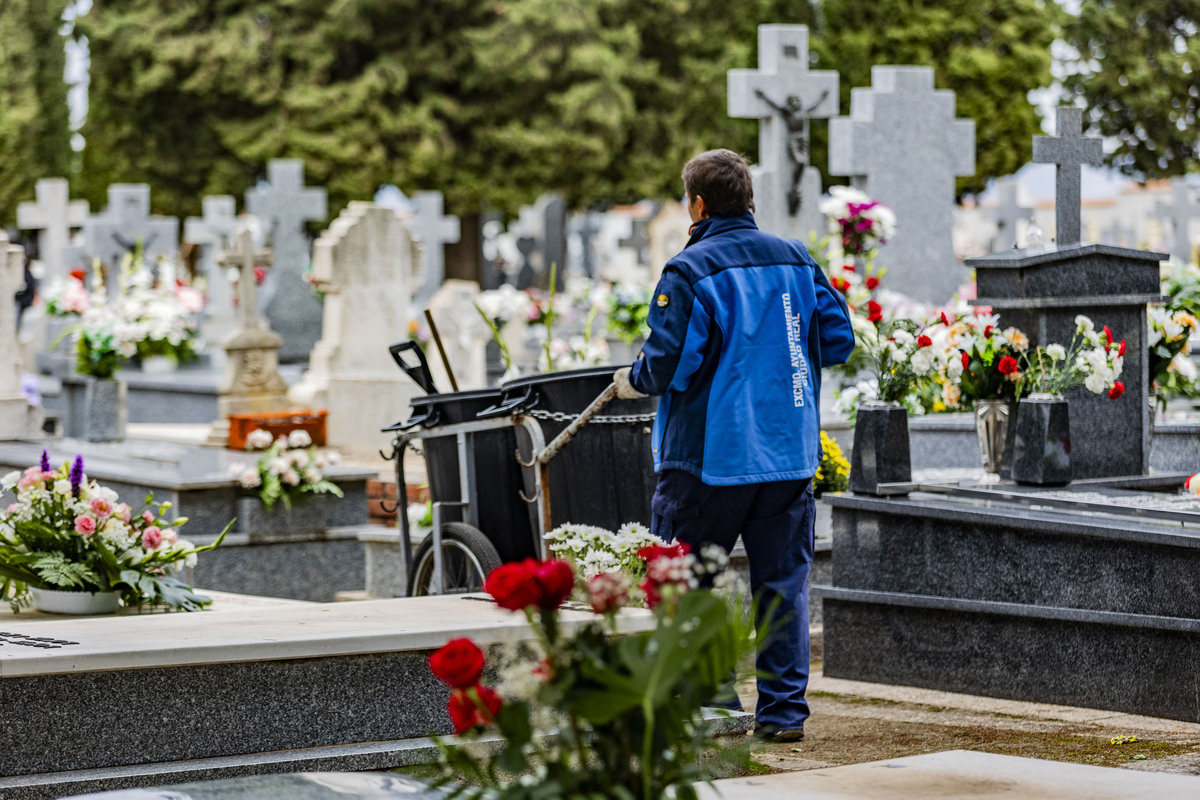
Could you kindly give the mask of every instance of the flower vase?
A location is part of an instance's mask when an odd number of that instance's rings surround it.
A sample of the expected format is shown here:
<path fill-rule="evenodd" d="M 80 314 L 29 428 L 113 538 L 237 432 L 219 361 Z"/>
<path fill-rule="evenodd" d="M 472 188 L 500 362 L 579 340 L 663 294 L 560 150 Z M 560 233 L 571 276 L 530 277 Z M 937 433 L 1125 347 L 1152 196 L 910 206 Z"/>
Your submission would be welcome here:
<path fill-rule="evenodd" d="M 906 494 L 906 491 L 880 491 L 880 484 L 911 483 L 911 462 L 906 410 L 897 402 L 868 401 L 862 404 L 857 411 L 849 477 L 849 487 L 852 492 L 863 494 Z"/>
<path fill-rule="evenodd" d="M 127 417 L 127 388 L 125 382 L 110 378 L 99 378 L 88 376 L 85 384 L 83 413 L 82 417 L 84 440 L 92 442 L 119 441 L 124 440 Z"/>
<path fill-rule="evenodd" d="M 1010 401 L 1000 400 L 976 400 L 974 407 L 975 424 L 982 463 L 985 472 L 983 483 L 998 483 L 1008 434 L 1011 411 Z"/>
<path fill-rule="evenodd" d="M 119 593 L 114 591 L 100 592 L 72 591 L 30 588 L 34 608 L 42 612 L 66 615 L 98 615 L 115 613 L 120 608 Z"/>
<path fill-rule="evenodd" d="M 1070 482 L 1072 475 L 1070 452 L 1069 404 L 1061 395 L 1033 394 L 1019 401 L 1013 442 L 1012 479 L 1019 484 L 1038 485 L 1064 485 Z"/>

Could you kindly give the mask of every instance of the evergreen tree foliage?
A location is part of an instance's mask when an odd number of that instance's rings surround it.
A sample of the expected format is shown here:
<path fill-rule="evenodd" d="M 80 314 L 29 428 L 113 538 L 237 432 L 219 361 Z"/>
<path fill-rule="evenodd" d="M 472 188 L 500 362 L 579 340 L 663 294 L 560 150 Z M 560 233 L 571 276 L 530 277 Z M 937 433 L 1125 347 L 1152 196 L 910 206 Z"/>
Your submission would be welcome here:
<path fill-rule="evenodd" d="M 988 180 L 1014 172 L 1030 160 L 1033 135 L 1042 133 L 1038 111 L 1026 97 L 1031 90 L 1051 85 L 1051 47 L 1064 15 L 1053 0 L 822 0 L 820 23 L 810 45 L 818 56 L 817 66 L 840 72 L 841 114 L 849 114 L 851 87 L 869 86 L 872 65 L 929 65 L 935 69 L 935 87 L 955 91 L 958 116 L 976 120 L 976 175 L 958 180 L 960 193 L 974 193 L 984 188 Z"/>
<path fill-rule="evenodd" d="M 1068 19 L 1063 37 L 1078 53 L 1081 61 L 1063 83 L 1068 100 L 1082 100 L 1097 133 L 1119 142 L 1117 149 L 1105 158 L 1123 172 L 1143 180 L 1184 174 L 1200 165 L 1200 41 L 1200 0 L 1163 0 L 1151 3 L 1140 0 L 1082 0 L 1078 15 Z"/>
<path fill-rule="evenodd" d="M 36 179 L 47 177 L 67 177 L 71 156 L 66 84 L 64 80 L 65 58 L 63 37 L 60 32 L 66 0 L 0 0 L 0 224 L 15 221 L 17 203 L 32 199 Z"/>

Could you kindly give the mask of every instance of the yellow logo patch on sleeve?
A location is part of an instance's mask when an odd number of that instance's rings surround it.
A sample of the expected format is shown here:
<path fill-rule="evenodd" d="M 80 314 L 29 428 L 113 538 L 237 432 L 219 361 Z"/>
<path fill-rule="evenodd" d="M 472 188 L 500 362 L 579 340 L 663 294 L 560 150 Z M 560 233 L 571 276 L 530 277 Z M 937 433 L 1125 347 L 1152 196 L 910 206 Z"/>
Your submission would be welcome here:
<path fill-rule="evenodd" d="M 663 308 L 667 307 L 669 303 L 669 297 L 665 294 L 659 294 L 657 298 L 656 303 L 658 307 Z"/>

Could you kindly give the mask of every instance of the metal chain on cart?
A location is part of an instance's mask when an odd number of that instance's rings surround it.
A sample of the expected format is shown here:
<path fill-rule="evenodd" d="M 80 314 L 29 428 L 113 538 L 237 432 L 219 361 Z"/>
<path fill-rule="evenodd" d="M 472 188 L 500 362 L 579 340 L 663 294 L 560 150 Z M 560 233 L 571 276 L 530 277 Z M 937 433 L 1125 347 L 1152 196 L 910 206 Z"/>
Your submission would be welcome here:
<path fill-rule="evenodd" d="M 590 424 L 634 424 L 652 422 L 657 414 L 652 412 L 644 414 L 618 415 L 605 416 L 597 415 L 591 418 Z M 536 419 L 565 423 L 569 423 L 575 420 L 578 415 L 560 412 L 550 412 L 542 410 L 532 410 L 525 412 Z"/>

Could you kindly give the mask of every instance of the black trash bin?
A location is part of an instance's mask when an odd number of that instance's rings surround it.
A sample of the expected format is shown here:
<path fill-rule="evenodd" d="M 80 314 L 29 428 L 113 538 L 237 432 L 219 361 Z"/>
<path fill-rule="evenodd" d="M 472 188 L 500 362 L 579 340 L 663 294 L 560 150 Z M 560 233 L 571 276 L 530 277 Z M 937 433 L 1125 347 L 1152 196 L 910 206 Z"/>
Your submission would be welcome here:
<path fill-rule="evenodd" d="M 636 400 L 615 399 L 579 431 L 577 435 L 549 464 L 552 527 L 569 522 L 594 525 L 614 531 L 627 522 L 651 523 L 650 504 L 655 482 L 650 434 L 658 399 L 650 397 Z M 525 377 L 503 384 L 501 404 L 483 411 L 481 417 L 524 411 L 539 421 L 547 444 L 596 399 L 612 381 L 613 365 Z M 530 452 L 529 436 L 523 427 L 513 429 L 524 455 Z M 523 474 L 527 496 L 534 492 L 533 478 L 528 470 Z"/>

